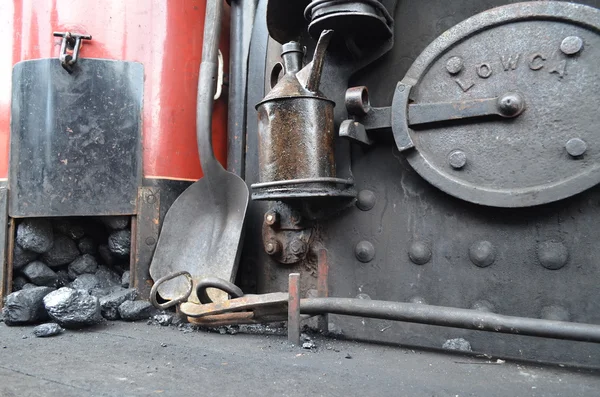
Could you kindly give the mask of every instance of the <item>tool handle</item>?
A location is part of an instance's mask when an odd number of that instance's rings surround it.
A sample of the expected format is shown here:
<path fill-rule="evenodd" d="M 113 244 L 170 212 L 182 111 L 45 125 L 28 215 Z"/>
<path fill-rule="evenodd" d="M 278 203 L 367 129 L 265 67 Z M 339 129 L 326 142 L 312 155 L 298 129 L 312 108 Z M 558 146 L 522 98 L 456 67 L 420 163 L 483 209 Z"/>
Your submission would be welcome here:
<path fill-rule="evenodd" d="M 212 143 L 212 119 L 213 105 L 218 73 L 218 48 L 221 26 L 223 6 L 223 0 L 207 0 L 204 30 L 202 58 L 199 74 L 197 99 L 196 129 L 198 149 L 202 170 L 204 174 L 209 176 L 220 170 L 224 170 L 214 155 Z"/>

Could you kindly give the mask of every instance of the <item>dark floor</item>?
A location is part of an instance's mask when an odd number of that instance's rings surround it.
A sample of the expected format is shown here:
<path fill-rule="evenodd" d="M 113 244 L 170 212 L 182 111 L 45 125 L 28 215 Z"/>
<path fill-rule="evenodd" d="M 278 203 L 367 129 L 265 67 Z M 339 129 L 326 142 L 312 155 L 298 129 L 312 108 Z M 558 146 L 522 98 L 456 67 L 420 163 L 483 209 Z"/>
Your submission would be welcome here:
<path fill-rule="evenodd" d="M 502 363 L 487 359 L 317 338 L 317 350 L 305 350 L 287 345 L 284 337 L 245 334 L 225 335 L 197 331 L 185 332 L 178 328 L 134 323 L 112 322 L 84 331 L 68 331 L 54 338 L 36 338 L 31 333 L 32 327 L 10 327 L 0 324 L 0 396 L 151 396 L 255 396 L 473 396 L 600 396 L 600 373 L 510 362 Z"/>

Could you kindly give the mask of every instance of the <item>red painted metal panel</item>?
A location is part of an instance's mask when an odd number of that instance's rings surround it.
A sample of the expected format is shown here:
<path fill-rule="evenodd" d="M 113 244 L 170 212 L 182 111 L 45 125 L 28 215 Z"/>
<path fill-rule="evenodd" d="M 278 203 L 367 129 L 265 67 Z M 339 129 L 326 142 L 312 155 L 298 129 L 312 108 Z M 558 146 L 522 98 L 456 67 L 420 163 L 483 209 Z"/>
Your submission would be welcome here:
<path fill-rule="evenodd" d="M 201 53 L 205 4 L 205 0 L 79 0 L 15 0 L 14 2 L 0 1 L 0 109 L 0 178 L 7 177 L 10 106 L 10 77 L 13 64 L 23 60 L 54 57 L 59 55 L 60 39 L 52 36 L 52 31 L 69 31 L 93 35 L 93 41 L 85 41 L 80 53 L 80 57 L 136 61 L 144 64 L 145 74 L 143 120 L 144 176 L 195 180 L 202 176 L 196 147 L 195 120 L 196 90 Z M 213 124 L 214 147 L 217 157 L 222 163 L 226 164 L 226 94 L 215 105 Z M 225 15 L 220 49 L 227 69 L 229 49 L 229 11 Z"/>

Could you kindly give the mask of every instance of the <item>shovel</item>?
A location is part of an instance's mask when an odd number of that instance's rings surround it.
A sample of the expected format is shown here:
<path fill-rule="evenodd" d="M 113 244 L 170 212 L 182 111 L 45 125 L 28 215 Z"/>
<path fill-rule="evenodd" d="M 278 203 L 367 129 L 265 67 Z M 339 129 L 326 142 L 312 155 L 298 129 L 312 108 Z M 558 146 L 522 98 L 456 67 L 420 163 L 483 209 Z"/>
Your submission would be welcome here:
<path fill-rule="evenodd" d="M 199 303 L 195 287 L 199 280 L 209 277 L 216 277 L 233 282 L 235 278 L 243 236 L 244 222 L 249 200 L 249 191 L 245 182 L 236 175 L 225 170 L 215 157 L 213 152 L 211 127 L 212 121 L 213 99 L 217 77 L 217 66 L 218 46 L 223 6 L 223 0 L 208 0 L 205 19 L 203 48 L 199 76 L 197 100 L 197 115 L 196 119 L 197 139 L 200 161 L 204 176 L 184 191 L 175 201 L 166 214 L 152 261 L 150 267 L 150 275 L 155 280 L 182 272 L 190 273 L 194 286 L 188 301 Z M 157 290 L 163 299 L 174 301 L 181 300 L 189 290 L 189 282 L 185 278 L 177 277 L 161 284 Z M 227 299 L 226 293 L 216 290 L 209 290 L 209 297 L 216 302 Z"/>

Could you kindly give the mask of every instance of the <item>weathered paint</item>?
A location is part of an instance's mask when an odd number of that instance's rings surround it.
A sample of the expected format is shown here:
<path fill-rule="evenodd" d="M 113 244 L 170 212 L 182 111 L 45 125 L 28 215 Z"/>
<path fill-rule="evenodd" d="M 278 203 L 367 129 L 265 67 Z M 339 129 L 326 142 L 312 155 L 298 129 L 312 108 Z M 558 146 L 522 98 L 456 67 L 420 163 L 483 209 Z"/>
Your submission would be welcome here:
<path fill-rule="evenodd" d="M 92 35 L 93 40 L 84 42 L 79 56 L 86 58 L 99 58 L 142 62 L 145 72 L 143 119 L 143 153 L 144 174 L 145 178 L 159 178 L 195 180 L 202 176 L 196 145 L 195 122 L 196 90 L 203 35 L 205 0 L 107 0 L 101 1 L 83 0 L 76 2 L 65 0 L 16 0 L 12 1 L 0 1 L 0 68 L 0 179 L 7 177 L 10 127 L 10 84 L 12 68 L 15 63 L 25 60 L 58 57 L 61 39 L 52 36 L 52 31 L 69 31 Z M 215 104 L 213 123 L 213 140 L 215 153 L 221 163 L 226 164 L 226 97 L 222 96 Z M 224 57 L 224 65 L 227 70 L 229 49 L 229 14 L 226 6 L 220 50 Z"/>

